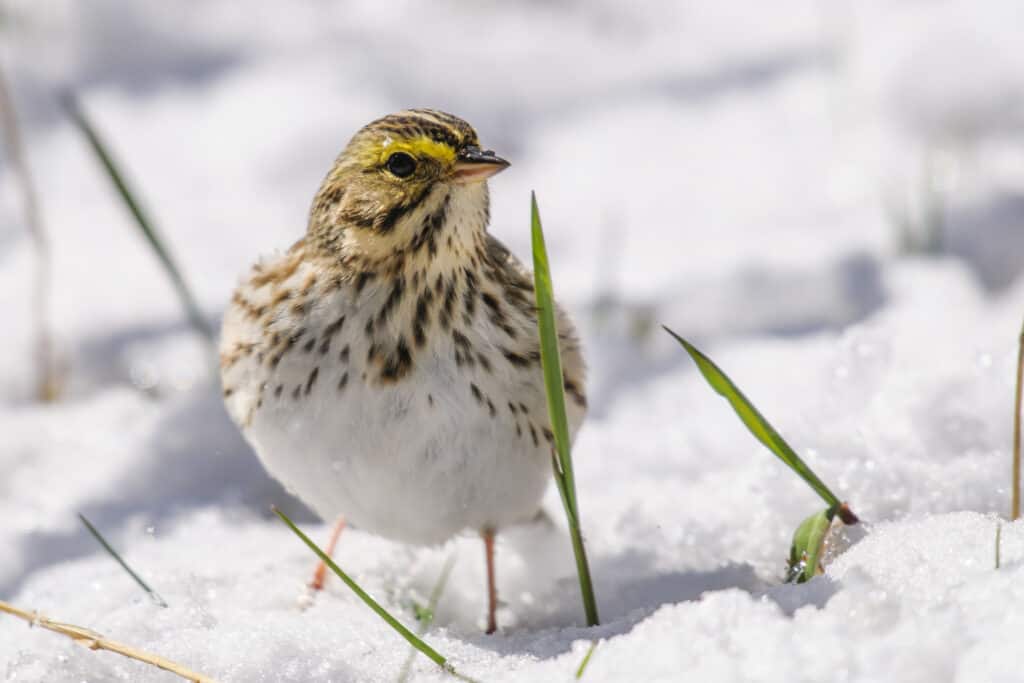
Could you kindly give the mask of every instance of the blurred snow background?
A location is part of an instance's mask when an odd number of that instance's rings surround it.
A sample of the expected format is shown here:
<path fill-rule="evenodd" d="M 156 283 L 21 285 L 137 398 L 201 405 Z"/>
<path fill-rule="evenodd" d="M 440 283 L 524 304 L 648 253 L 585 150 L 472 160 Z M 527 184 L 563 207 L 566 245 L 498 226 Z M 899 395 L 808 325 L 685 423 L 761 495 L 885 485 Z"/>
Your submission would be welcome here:
<path fill-rule="evenodd" d="M 266 477 L 229 421 L 171 289 L 85 145 L 57 106 L 60 92 L 75 89 L 160 227 L 211 321 L 216 321 L 237 279 L 259 253 L 286 247 L 302 233 L 312 192 L 353 131 L 376 116 L 410 106 L 436 106 L 464 117 L 514 166 L 492 182 L 494 233 L 526 259 L 528 192 L 537 189 L 552 256 L 556 290 L 584 330 L 593 410 L 575 449 L 583 516 L 604 626 L 584 630 L 568 543 L 561 530 L 513 529 L 499 543 L 502 634 L 482 636 L 483 561 L 474 538 L 439 549 L 409 549 L 352 531 L 341 542 L 339 561 L 408 621 L 413 600 L 424 600 L 449 552 L 459 557 L 429 640 L 466 672 L 485 680 L 570 680 L 588 638 L 603 637 L 585 680 L 1008 681 L 1024 678 L 1014 642 L 1024 611 L 1024 526 L 1003 525 L 1003 570 L 992 572 L 995 517 L 1007 509 L 1015 343 L 1024 307 L 1024 54 L 1019 48 L 1018 2 L 786 0 L 764 6 L 741 2 L 202 2 L 23 0 L 0 5 L 0 58 L 14 95 L 54 252 L 52 322 L 66 374 L 64 399 L 46 407 L 33 402 L 31 247 L 8 158 L 0 159 L 0 303 L 7 317 L 0 352 L 0 599 L 95 629 L 227 681 L 395 680 L 406 647 L 338 584 L 304 614 L 294 606 L 312 556 L 266 512 L 271 501 L 287 506 L 321 538 L 327 531 Z M 801 587 L 778 587 L 791 531 L 820 504 L 809 490 L 755 443 L 658 326 L 663 322 L 697 342 L 724 367 L 829 484 L 875 526 L 821 577 Z M 0 674 L 12 681 L 170 680 L 174 678 L 3 618 L 0 622 Z M 149 603 L 79 526 L 76 512 L 88 515 L 172 605 L 163 611 Z M 440 677 L 420 661 L 418 679 Z"/>

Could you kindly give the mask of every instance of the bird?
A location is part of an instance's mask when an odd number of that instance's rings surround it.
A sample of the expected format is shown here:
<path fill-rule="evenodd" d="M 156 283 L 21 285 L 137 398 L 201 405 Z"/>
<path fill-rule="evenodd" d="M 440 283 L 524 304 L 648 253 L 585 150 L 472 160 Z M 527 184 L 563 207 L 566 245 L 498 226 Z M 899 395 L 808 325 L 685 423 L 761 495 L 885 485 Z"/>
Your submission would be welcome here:
<path fill-rule="evenodd" d="M 331 547 L 345 522 L 380 537 L 418 546 L 437 546 L 465 532 L 479 533 L 484 542 L 487 585 L 486 633 L 496 631 L 495 537 L 499 530 L 535 519 L 552 475 L 553 435 L 548 415 L 531 272 L 490 232 L 489 178 L 509 167 L 509 162 L 481 145 L 475 130 L 464 120 L 435 109 L 411 109 L 384 116 L 359 129 L 340 153 L 314 196 L 305 233 L 286 251 L 262 258 L 243 277 L 223 315 L 220 346 L 220 374 L 225 407 L 269 473 L 325 520 L 338 519 Z M 586 414 L 585 365 L 578 334 L 565 309 L 555 304 L 570 436 L 574 438 Z"/>

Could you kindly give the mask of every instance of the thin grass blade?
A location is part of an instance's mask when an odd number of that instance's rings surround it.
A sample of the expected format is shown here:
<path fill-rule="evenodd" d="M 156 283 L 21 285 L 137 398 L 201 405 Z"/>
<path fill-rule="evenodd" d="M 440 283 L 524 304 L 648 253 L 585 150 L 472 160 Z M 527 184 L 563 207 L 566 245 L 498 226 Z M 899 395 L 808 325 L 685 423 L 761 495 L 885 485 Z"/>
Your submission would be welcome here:
<path fill-rule="evenodd" d="M 422 611 L 416 635 L 422 636 L 427 631 L 433 620 L 440 600 L 454 566 L 456 557 L 454 553 L 448 556 L 436 583 L 429 596 L 426 608 Z M 416 650 L 412 650 L 403 665 L 397 683 L 404 683 L 409 680 L 412 665 L 416 654 Z"/>
<path fill-rule="evenodd" d="M 555 443 L 552 461 L 556 483 L 566 513 L 574 554 L 587 624 L 592 627 L 600 622 L 581 530 L 572 461 L 564 392 L 564 383 L 560 355 L 553 290 L 548 257 L 535 194 L 531 193 L 531 230 L 535 288 L 542 367 L 549 415 Z"/>
<path fill-rule="evenodd" d="M 413 647 L 426 656 L 445 671 L 464 680 L 472 680 L 458 673 L 445 657 L 440 654 L 402 624 L 368 594 L 334 562 L 332 558 L 325 553 L 291 521 L 289 517 L 275 506 L 272 510 L 339 578 L 347 586 L 371 609 Z"/>
<path fill-rule="evenodd" d="M 159 234 L 137 200 L 124 175 L 118 168 L 109 152 L 106 145 L 89 120 L 73 94 L 67 93 L 63 99 L 64 107 L 81 134 L 85 137 L 94 153 L 106 172 L 122 200 L 134 218 L 138 227 L 160 262 L 171 283 L 192 326 L 208 343 L 213 344 L 214 334 L 202 313 L 192 293 Z"/>
<path fill-rule="evenodd" d="M 818 512 L 804 520 L 799 526 L 794 534 L 790 552 L 787 582 L 803 583 L 814 577 L 818 572 L 820 561 L 825 539 L 830 529 L 835 512 L 834 507 Z"/>
<path fill-rule="evenodd" d="M 845 524 L 857 523 L 857 517 L 832 492 L 805 463 L 724 372 L 705 355 L 695 347 L 666 326 L 662 327 L 683 347 L 697 365 L 701 373 L 710 386 L 727 400 L 741 420 L 751 433 L 774 454 L 798 474 L 830 507 L 835 509 Z"/>
<path fill-rule="evenodd" d="M 166 608 L 168 606 L 165 600 L 142 579 L 122 558 L 83 514 L 79 513 L 79 518 L 90 533 L 111 556 L 129 575 L 149 596 L 158 606 Z"/>
<path fill-rule="evenodd" d="M 575 674 L 575 679 L 580 680 L 583 676 L 586 668 L 590 661 L 599 641 L 592 641 L 588 649 Z"/>

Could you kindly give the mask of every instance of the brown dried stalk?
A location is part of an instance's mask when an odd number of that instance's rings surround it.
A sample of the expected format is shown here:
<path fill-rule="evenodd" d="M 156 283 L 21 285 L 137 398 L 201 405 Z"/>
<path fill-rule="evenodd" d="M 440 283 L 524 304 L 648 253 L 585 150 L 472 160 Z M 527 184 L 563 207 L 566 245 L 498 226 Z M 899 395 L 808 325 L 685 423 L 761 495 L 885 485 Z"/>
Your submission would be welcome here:
<path fill-rule="evenodd" d="M 0 600 L 0 611 L 19 617 L 32 625 L 41 627 L 68 637 L 92 650 L 104 650 L 118 654 L 131 659 L 146 663 L 179 676 L 194 683 L 217 683 L 211 678 L 191 671 L 180 665 L 159 656 L 145 652 L 121 643 L 107 639 L 100 634 L 83 627 L 54 621 L 37 613 L 20 609 Z"/>
<path fill-rule="evenodd" d="M 45 402 L 57 400 L 60 390 L 49 322 L 49 293 L 51 278 L 51 249 L 43 224 L 35 189 L 24 153 L 13 102 L 2 69 L 0 69 L 0 113 L 6 146 L 12 168 L 21 188 L 24 217 L 33 241 L 36 255 L 36 264 L 33 291 L 33 310 L 35 314 L 35 326 L 34 341 L 37 369 L 37 397 Z"/>

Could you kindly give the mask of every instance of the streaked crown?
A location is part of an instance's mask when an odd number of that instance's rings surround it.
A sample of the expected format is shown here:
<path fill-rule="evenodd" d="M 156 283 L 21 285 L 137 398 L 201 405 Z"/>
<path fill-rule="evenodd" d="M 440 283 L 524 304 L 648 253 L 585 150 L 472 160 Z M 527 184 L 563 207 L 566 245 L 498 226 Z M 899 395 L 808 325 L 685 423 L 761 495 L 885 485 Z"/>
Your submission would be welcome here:
<path fill-rule="evenodd" d="M 458 200 L 480 203 L 483 214 L 487 213 L 487 192 L 480 182 L 507 167 L 508 163 L 490 151 L 481 149 L 476 132 L 467 122 L 450 114 L 430 109 L 413 109 L 399 112 L 373 121 L 355 134 L 325 179 L 314 201 L 310 219 L 310 233 L 322 246 L 336 250 L 359 243 L 364 249 L 378 256 L 389 247 L 397 250 L 409 236 L 409 230 L 402 228 L 443 201 Z"/>
<path fill-rule="evenodd" d="M 459 151 L 469 147 L 479 147 L 478 137 L 474 129 L 465 121 L 450 114 L 431 109 L 413 109 L 392 114 L 371 122 L 354 135 L 344 155 L 358 155 L 365 164 L 384 163 L 389 155 L 402 150 L 421 159 L 435 160 L 441 163 L 453 163 Z"/>

